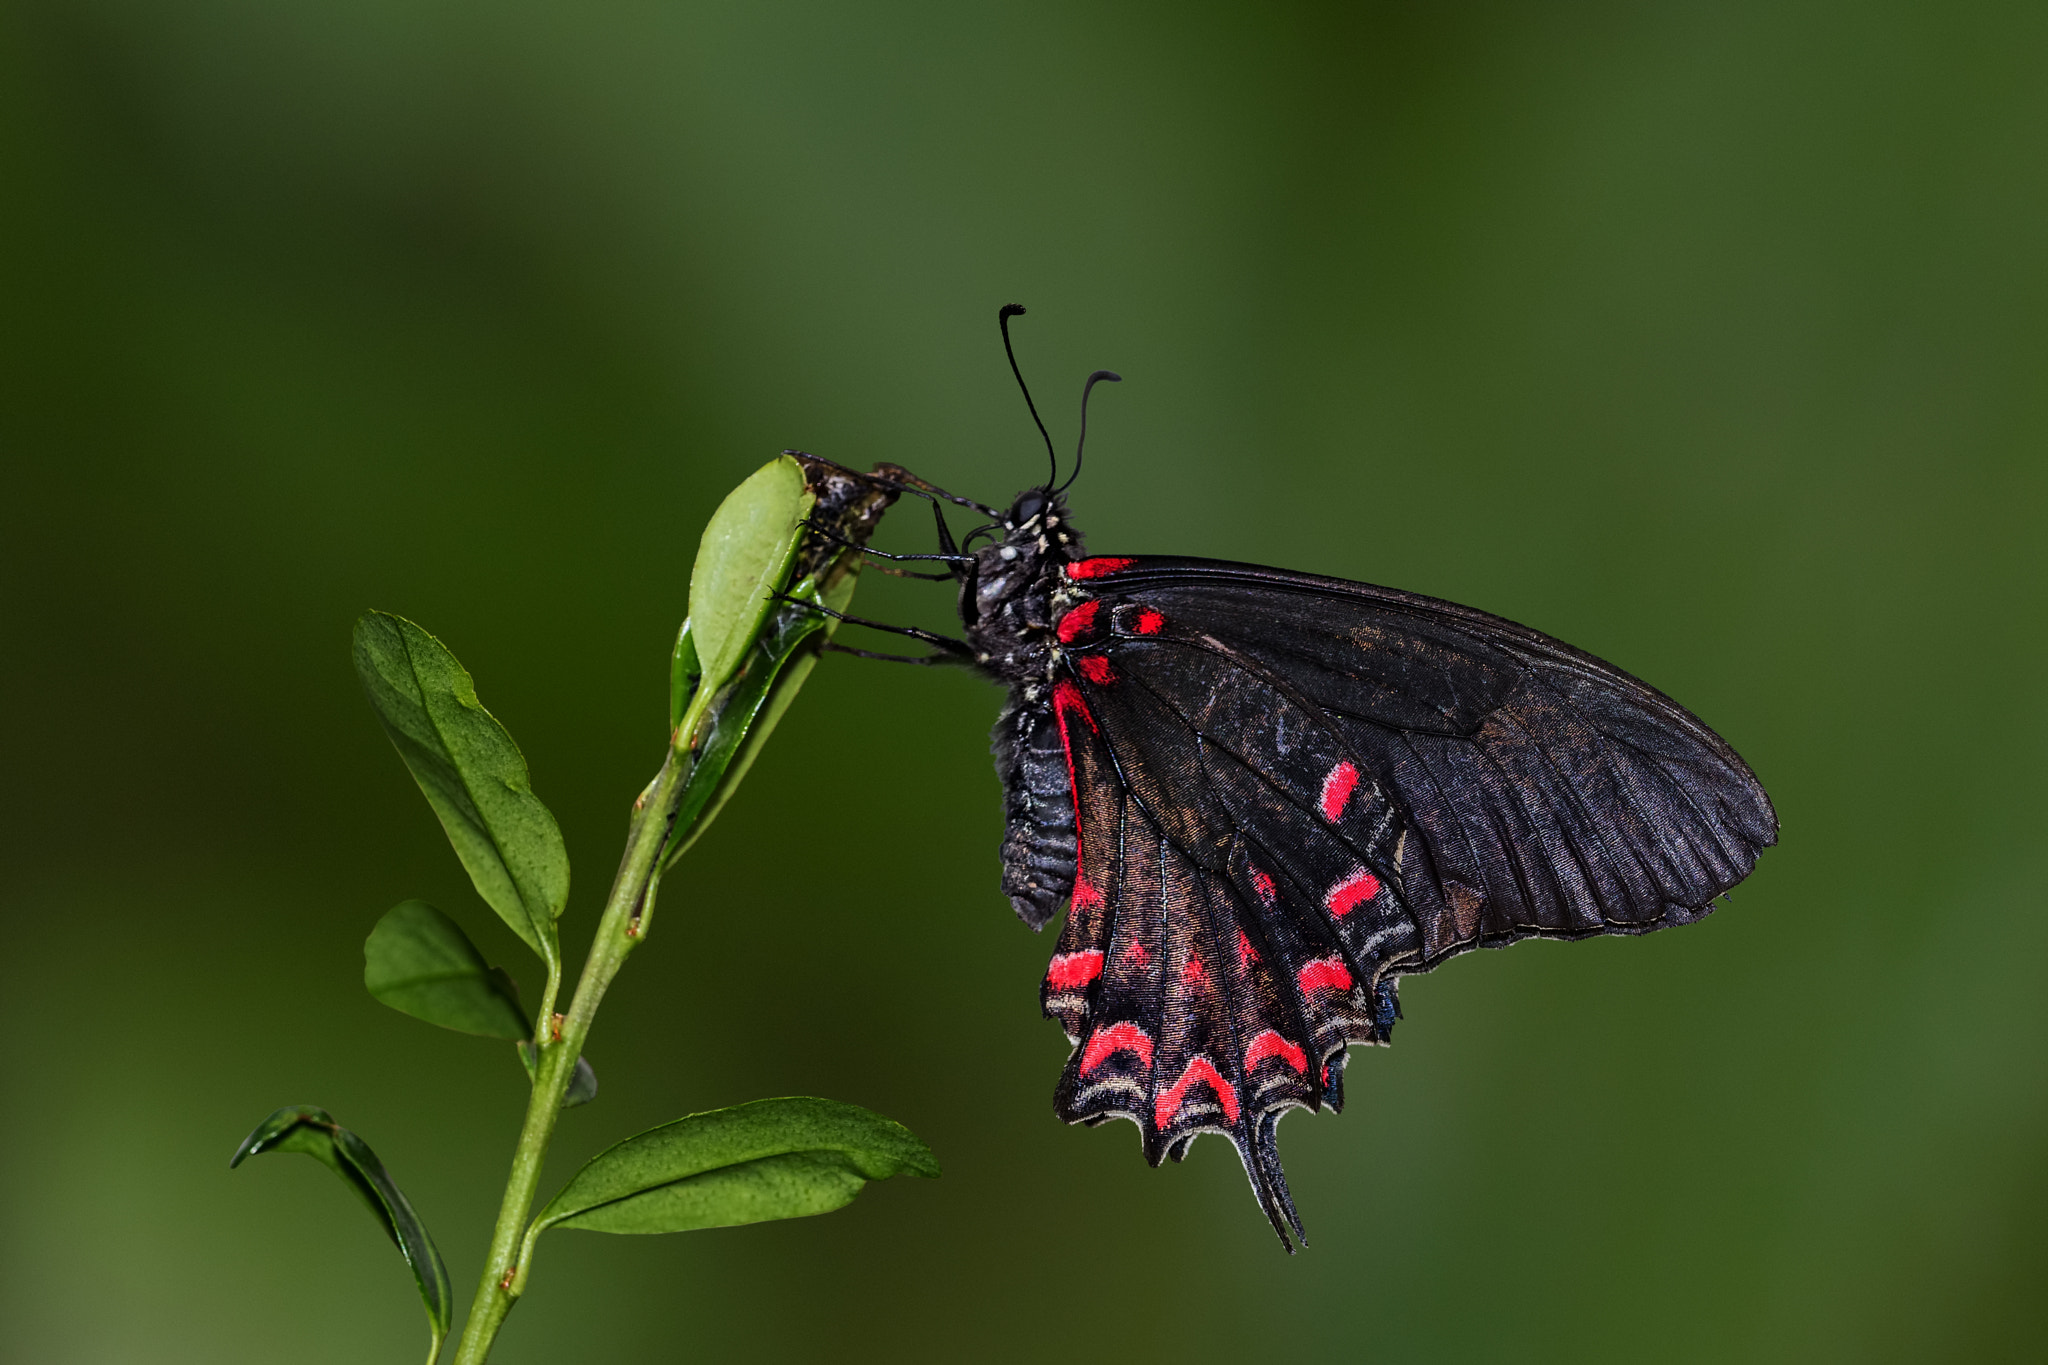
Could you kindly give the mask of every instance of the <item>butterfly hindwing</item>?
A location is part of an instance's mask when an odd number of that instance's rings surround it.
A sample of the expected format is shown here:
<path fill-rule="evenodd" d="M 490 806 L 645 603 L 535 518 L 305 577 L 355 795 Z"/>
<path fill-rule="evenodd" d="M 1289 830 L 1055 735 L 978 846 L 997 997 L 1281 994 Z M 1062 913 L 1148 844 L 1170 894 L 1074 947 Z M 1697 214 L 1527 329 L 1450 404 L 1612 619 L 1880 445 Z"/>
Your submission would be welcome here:
<path fill-rule="evenodd" d="M 1124 1117 L 1139 1125 L 1150 1161 L 1180 1156 L 1201 1131 L 1230 1137 L 1275 1228 L 1301 1235 L 1273 1142 L 1279 1115 L 1292 1107 L 1337 1107 L 1342 1048 L 1385 1037 L 1361 946 L 1394 923 L 1412 940 L 1413 927 L 1390 892 L 1362 895 L 1358 885 L 1379 886 L 1361 861 L 1378 840 L 1385 855 L 1387 819 L 1361 799 L 1351 821 L 1337 796 L 1355 796 L 1356 781 L 1326 793 L 1329 762 L 1297 770 L 1324 778 L 1309 787 L 1316 810 L 1209 739 L 1272 709 L 1276 699 L 1254 697 L 1255 678 L 1193 723 L 1150 688 L 1119 685 L 1096 678 L 1063 677 L 1054 688 L 1054 708 L 1080 818 L 1070 911 L 1047 975 L 1043 1003 L 1076 1043 L 1058 1091 L 1055 1109 L 1069 1123 Z M 1180 699 L 1205 692 L 1204 679 L 1182 668 Z M 1305 712 L 1295 718 L 1303 744 L 1316 742 L 1305 727 L 1323 724 Z M 1170 795 L 1157 776 L 1175 773 L 1190 794 Z M 1350 887 L 1350 895 L 1331 910 L 1331 887 Z M 1171 799 L 1171 827 L 1151 813 Z"/>

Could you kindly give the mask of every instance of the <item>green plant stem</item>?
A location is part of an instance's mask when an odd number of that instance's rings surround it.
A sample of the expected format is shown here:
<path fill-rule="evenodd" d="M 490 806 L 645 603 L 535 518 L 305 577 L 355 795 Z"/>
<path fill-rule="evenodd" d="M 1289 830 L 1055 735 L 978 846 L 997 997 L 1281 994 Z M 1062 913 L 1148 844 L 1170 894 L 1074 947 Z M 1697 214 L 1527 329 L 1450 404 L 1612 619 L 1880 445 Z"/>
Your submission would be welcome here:
<path fill-rule="evenodd" d="M 556 1035 L 544 1026 L 537 1041 L 539 1055 L 529 1105 L 519 1137 L 486 1264 L 455 1358 L 455 1365 L 483 1365 L 499 1328 L 524 1286 L 517 1258 L 545 1156 L 561 1111 L 561 1103 L 601 999 L 629 953 L 640 940 L 636 923 L 655 886 L 661 857 L 689 766 L 688 755 L 671 750 L 668 760 L 636 804 L 624 854 L 573 997 Z"/>

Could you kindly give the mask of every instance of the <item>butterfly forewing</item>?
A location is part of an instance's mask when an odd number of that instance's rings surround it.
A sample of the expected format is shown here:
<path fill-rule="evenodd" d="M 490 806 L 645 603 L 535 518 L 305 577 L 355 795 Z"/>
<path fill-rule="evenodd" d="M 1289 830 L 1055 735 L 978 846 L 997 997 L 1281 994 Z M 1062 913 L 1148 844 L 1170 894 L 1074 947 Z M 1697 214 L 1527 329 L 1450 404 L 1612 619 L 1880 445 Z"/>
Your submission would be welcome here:
<path fill-rule="evenodd" d="M 1275 677 L 1330 719 L 1359 764 L 1389 793 L 1407 834 L 1398 879 L 1424 937 L 1421 956 L 1428 965 L 1473 942 L 1644 930 L 1689 920 L 1743 876 L 1775 835 L 1775 818 L 1760 786 L 1732 750 L 1676 704 L 1624 673 L 1523 627 L 1411 594 L 1224 564 L 1139 559 L 1103 587 L 1189 632 L 1200 632 Z M 1097 646 L 1114 669 L 1139 653 L 1138 641 L 1113 633 Z"/>

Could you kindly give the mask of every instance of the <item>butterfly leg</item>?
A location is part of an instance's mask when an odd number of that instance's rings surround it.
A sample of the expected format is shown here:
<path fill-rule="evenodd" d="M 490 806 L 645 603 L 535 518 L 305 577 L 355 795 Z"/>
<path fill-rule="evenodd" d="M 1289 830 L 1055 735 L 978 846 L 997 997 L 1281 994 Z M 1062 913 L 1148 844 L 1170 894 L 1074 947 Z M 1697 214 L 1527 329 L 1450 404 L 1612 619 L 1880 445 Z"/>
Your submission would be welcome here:
<path fill-rule="evenodd" d="M 931 573 L 924 573 L 894 568 L 887 565 L 877 565 L 873 566 L 877 572 L 900 578 L 940 582 L 953 581 L 954 576 L 951 572 Z"/>
<path fill-rule="evenodd" d="M 896 626 L 846 614 L 824 606 L 794 598 L 785 597 L 781 599 L 807 608 L 841 622 L 905 636 L 931 645 L 948 654 L 971 660 L 977 658 L 977 650 L 968 642 L 914 627 Z"/>
<path fill-rule="evenodd" d="M 822 646 L 825 651 L 842 653 L 866 659 L 929 666 L 962 662 L 951 654 L 937 653 L 925 656 L 904 656 L 865 650 L 830 642 Z"/>
<path fill-rule="evenodd" d="M 935 554 L 896 554 L 878 551 L 859 545 L 826 526 L 814 521 L 807 520 L 803 523 L 806 529 L 834 543 L 850 548 L 859 549 L 864 554 L 891 561 L 940 561 L 950 563 L 960 563 L 971 562 L 971 557 L 957 553 Z M 929 576 L 935 579 L 945 579 L 954 576 L 950 573 Z"/>

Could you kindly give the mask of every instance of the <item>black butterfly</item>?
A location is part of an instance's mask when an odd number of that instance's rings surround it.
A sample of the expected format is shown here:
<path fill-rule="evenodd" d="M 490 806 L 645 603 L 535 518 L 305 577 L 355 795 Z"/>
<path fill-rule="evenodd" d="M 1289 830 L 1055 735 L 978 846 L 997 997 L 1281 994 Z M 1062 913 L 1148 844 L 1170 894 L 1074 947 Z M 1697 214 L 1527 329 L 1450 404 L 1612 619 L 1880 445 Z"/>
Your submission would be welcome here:
<path fill-rule="evenodd" d="M 1276 1124 L 1289 1109 L 1340 1109 L 1348 1045 L 1386 1042 L 1399 1012 L 1395 983 L 1469 949 L 1528 939 L 1640 933 L 1701 919 L 1776 840 L 1777 820 L 1764 789 L 1732 748 L 1677 703 L 1610 665 L 1522 625 L 1418 594 L 1287 571 L 1192 558 L 1087 555 L 1052 478 L 998 512 L 885 466 L 900 488 L 978 509 L 994 519 L 956 546 L 940 514 L 940 555 L 958 589 L 965 641 L 889 626 L 940 647 L 921 662 L 964 662 L 1010 687 L 992 742 L 1006 802 L 1002 889 L 1034 929 L 1068 908 L 1041 1000 L 1075 1045 L 1056 1090 L 1056 1113 L 1069 1123 L 1132 1120 L 1155 1167 L 1207 1131 L 1230 1138 L 1283 1245 L 1303 1235 L 1276 1152 Z"/>

